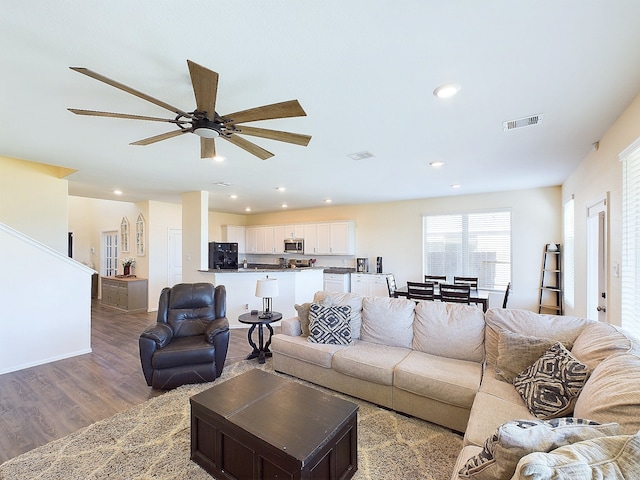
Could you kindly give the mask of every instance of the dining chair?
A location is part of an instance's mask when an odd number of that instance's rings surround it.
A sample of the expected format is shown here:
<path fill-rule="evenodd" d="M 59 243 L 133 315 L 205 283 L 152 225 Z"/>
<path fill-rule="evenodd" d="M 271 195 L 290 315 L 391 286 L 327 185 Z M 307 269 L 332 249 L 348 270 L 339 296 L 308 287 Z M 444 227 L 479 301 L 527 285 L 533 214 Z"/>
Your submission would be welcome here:
<path fill-rule="evenodd" d="M 478 290 L 478 277 L 472 277 L 454 276 L 454 284 L 467 285 L 469 285 L 471 289 Z"/>
<path fill-rule="evenodd" d="M 434 300 L 434 283 L 430 282 L 426 282 L 422 283 L 418 282 L 407 282 L 407 298 L 414 300 Z"/>
<path fill-rule="evenodd" d="M 510 281 L 507 285 L 503 301 L 502 308 L 507 308 L 508 299 L 510 291 Z"/>
<path fill-rule="evenodd" d="M 440 295 L 441 301 L 446 302 L 463 303 L 470 304 L 470 292 L 471 288 L 469 284 L 440 284 Z"/>
<path fill-rule="evenodd" d="M 446 283 L 446 275 L 425 275 L 424 277 L 424 281 L 427 282 L 432 282 L 437 285 L 441 284 L 442 283 Z"/>
<path fill-rule="evenodd" d="M 395 277 L 392 273 L 386 277 L 389 297 L 395 297 L 397 286 L 396 282 Z"/>

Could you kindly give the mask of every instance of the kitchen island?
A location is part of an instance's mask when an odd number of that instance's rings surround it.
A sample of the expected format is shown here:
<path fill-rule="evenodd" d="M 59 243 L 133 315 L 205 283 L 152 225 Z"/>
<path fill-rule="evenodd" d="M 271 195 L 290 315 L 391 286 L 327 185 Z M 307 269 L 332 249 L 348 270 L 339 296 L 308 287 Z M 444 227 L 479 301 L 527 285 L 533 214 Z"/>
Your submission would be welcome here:
<path fill-rule="evenodd" d="M 218 285 L 224 285 L 226 289 L 226 299 L 227 317 L 231 328 L 247 327 L 238 321 L 239 316 L 252 310 L 262 310 L 262 298 L 256 297 L 255 292 L 257 279 L 274 278 L 278 280 L 279 296 L 273 298 L 273 310 L 282 313 L 284 319 L 298 315 L 293 305 L 312 301 L 314 293 L 323 289 L 323 268 L 317 267 L 289 268 L 254 268 L 232 270 L 199 270 L 202 280 Z"/>

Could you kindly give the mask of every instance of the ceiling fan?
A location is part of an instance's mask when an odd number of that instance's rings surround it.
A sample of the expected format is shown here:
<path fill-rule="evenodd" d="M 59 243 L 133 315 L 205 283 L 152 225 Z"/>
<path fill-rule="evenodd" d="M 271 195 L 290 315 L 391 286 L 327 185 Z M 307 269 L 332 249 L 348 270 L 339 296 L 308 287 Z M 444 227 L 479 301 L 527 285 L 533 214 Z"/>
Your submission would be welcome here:
<path fill-rule="evenodd" d="M 131 143 L 131 145 L 147 145 L 188 133 L 194 133 L 200 137 L 201 149 L 201 158 L 213 158 L 216 154 L 214 138 L 222 138 L 264 160 L 275 155 L 239 135 L 245 135 L 265 138 L 305 146 L 309 143 L 312 136 L 240 125 L 240 123 L 292 117 L 307 116 L 297 99 L 248 109 L 221 116 L 215 110 L 219 74 L 187 59 L 187 61 L 196 101 L 196 110 L 187 112 L 109 78 L 83 67 L 69 67 L 71 69 L 129 93 L 175 113 L 176 117 L 172 119 L 136 115 L 68 108 L 68 110 L 79 115 L 119 118 L 174 123 L 178 129 Z"/>

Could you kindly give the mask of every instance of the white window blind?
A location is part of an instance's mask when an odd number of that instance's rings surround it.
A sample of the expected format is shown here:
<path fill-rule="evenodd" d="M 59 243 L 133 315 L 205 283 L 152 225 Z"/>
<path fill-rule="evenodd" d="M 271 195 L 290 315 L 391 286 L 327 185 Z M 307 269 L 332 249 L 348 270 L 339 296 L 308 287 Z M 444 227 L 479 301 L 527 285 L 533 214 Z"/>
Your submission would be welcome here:
<path fill-rule="evenodd" d="M 423 216 L 424 239 L 423 270 L 425 274 L 436 275 L 447 275 L 448 282 L 453 282 L 453 276 L 465 276 L 478 277 L 479 289 L 489 289 L 504 290 L 511 279 L 511 211 L 493 211 L 485 212 Z"/>
<path fill-rule="evenodd" d="M 621 326 L 640 337 L 640 259 L 638 255 L 640 232 L 640 146 L 634 145 L 621 154 L 623 165 L 622 234 L 621 301 Z"/>
<path fill-rule="evenodd" d="M 564 248 L 563 254 L 564 272 L 564 300 L 567 305 L 573 307 L 575 303 L 574 297 L 575 295 L 575 211 L 574 200 L 572 199 L 564 204 L 563 209 L 563 226 Z"/>

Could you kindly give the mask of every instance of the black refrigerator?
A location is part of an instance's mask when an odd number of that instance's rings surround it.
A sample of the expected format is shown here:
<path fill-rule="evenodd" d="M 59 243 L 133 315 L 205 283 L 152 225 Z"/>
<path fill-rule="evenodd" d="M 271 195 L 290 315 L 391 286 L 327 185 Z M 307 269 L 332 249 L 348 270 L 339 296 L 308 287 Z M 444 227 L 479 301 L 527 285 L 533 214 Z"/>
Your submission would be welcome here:
<path fill-rule="evenodd" d="M 209 269 L 238 269 L 238 243 L 216 242 L 209 242 Z"/>

